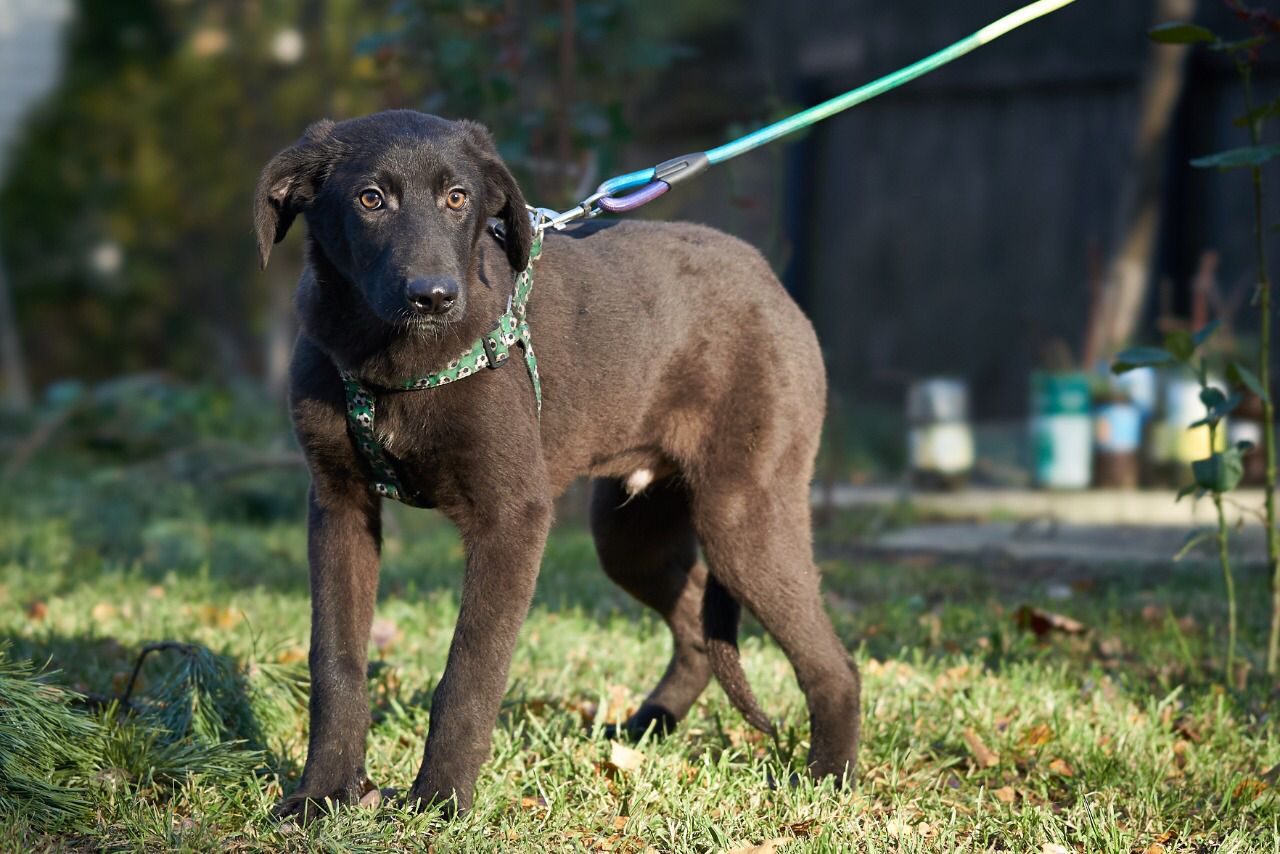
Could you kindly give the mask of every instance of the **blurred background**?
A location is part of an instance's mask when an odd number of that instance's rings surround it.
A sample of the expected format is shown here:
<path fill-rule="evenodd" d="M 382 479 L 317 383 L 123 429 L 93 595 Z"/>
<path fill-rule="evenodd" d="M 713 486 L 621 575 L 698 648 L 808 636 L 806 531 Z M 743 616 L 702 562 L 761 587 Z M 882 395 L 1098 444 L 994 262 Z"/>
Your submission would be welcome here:
<path fill-rule="evenodd" d="M 0 326 L 6 443 L 19 464 L 49 451 L 137 458 L 239 436 L 284 461 L 292 452 L 283 417 L 284 378 L 295 329 L 290 293 L 302 262 L 302 229 L 294 229 L 266 272 L 258 271 L 250 226 L 250 198 L 260 166 L 312 122 L 403 106 L 487 123 L 534 204 L 562 208 L 611 175 L 713 145 L 910 63 L 1019 6 L 1016 0 L 892 3 L 567 0 L 296 0 L 270 3 L 221 0 L 0 0 Z M 1248 31 L 1222 0 L 1085 0 L 907 87 L 711 172 L 644 210 L 643 216 L 706 222 L 760 246 L 817 327 L 832 381 L 832 417 L 821 473 L 829 488 L 845 483 L 1069 488 L 1175 484 L 1185 463 L 1205 450 L 1185 437 L 1187 382 L 1143 373 L 1122 384 L 1107 379 L 1106 362 L 1118 349 L 1222 319 L 1217 348 L 1245 360 L 1254 358 L 1252 193 L 1247 169 L 1220 174 L 1187 166 L 1193 156 L 1247 143 L 1239 82 L 1227 54 L 1150 45 L 1145 30 L 1160 20 L 1193 18 L 1220 32 Z M 1274 89 L 1277 68 L 1261 55 L 1253 82 L 1264 96 Z M 1256 439 L 1247 400 L 1234 421 Z"/>

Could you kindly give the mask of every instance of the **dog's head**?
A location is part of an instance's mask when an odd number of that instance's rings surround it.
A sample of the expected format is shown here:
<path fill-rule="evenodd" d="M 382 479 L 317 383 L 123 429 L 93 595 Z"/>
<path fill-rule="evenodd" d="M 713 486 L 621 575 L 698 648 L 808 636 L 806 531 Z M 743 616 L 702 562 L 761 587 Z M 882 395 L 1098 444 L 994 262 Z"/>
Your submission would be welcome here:
<path fill-rule="evenodd" d="M 313 242 L 328 263 L 358 288 L 371 309 L 388 324 L 438 324 L 461 317 L 466 309 L 468 278 L 474 267 L 475 248 L 489 217 L 499 217 L 504 222 L 506 251 L 513 269 L 525 268 L 533 236 L 521 191 L 498 155 L 488 131 L 480 125 L 401 110 L 338 123 L 325 120 L 312 125 L 295 145 L 277 154 L 264 169 L 257 188 L 254 219 L 261 262 L 265 269 L 273 244 L 282 240 L 298 212 L 305 215 Z"/>

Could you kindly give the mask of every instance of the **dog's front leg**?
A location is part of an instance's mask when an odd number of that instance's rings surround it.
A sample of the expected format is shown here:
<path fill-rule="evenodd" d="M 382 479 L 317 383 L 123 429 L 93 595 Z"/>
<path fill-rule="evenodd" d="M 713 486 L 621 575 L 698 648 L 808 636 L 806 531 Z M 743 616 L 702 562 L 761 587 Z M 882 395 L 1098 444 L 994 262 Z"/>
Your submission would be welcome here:
<path fill-rule="evenodd" d="M 552 514 L 552 501 L 545 495 L 519 497 L 509 496 L 479 513 L 485 518 L 458 519 L 468 555 L 460 609 L 444 675 L 435 690 L 423 765 L 410 792 L 409 802 L 424 807 L 435 803 L 448 811 L 469 809 L 480 768 L 489 756 L 492 733 L 507 682 L 509 668 L 519 631 L 528 611 Z"/>
<path fill-rule="evenodd" d="M 308 818 L 329 799 L 338 804 L 355 803 L 374 789 L 364 766 L 366 737 L 371 722 L 367 690 L 367 649 L 377 590 L 380 541 L 380 508 L 376 500 L 363 489 L 336 496 L 319 497 L 314 486 L 309 495 L 308 550 L 312 607 L 311 644 L 309 658 L 311 684 L 309 745 L 304 773 L 298 790 L 277 807 L 278 816 Z"/>

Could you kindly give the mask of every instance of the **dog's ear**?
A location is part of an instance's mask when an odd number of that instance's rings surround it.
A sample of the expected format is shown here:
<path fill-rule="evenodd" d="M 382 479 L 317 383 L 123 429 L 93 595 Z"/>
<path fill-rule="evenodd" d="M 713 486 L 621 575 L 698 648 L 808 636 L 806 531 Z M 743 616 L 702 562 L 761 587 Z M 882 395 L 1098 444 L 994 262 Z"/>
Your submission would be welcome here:
<path fill-rule="evenodd" d="M 524 197 L 515 179 L 498 154 L 490 133 L 484 126 L 474 122 L 463 121 L 459 123 L 480 151 L 485 173 L 486 195 L 489 206 L 486 215 L 498 217 L 503 222 L 503 239 L 509 262 L 514 270 L 521 271 L 527 267 L 532 243 L 532 227 Z"/>
<path fill-rule="evenodd" d="M 284 238 L 297 214 L 307 207 L 328 175 L 337 152 L 332 139 L 333 122 L 327 119 L 311 124 L 296 144 L 278 153 L 265 167 L 257 185 L 254 207 L 254 222 L 261 267 L 266 268 L 273 245 Z"/>
<path fill-rule="evenodd" d="M 532 243 L 532 225 L 523 195 L 512 174 L 501 160 L 495 158 L 490 166 L 487 179 L 495 196 L 504 200 L 496 215 L 503 221 L 505 247 L 509 262 L 514 270 L 521 271 L 528 266 Z"/>

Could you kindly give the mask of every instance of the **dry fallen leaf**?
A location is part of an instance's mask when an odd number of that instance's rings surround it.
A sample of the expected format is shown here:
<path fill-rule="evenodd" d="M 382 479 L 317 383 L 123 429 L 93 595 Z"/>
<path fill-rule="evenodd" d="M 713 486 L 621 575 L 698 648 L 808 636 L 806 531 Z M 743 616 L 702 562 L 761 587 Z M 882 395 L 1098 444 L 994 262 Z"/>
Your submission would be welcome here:
<path fill-rule="evenodd" d="M 1173 726 L 1174 732 L 1182 736 L 1187 740 L 1193 743 L 1199 743 L 1203 737 L 1196 724 L 1190 718 L 1182 717 Z"/>
<path fill-rule="evenodd" d="M 608 764 L 621 771 L 632 772 L 640 768 L 645 759 L 645 754 L 614 741 L 611 745 L 610 759 Z"/>
<path fill-rule="evenodd" d="M 1014 802 L 1017 796 L 1015 790 L 1009 786 L 1003 786 L 993 791 L 993 796 L 998 800 L 1003 803 L 1009 804 Z"/>
<path fill-rule="evenodd" d="M 630 690 L 624 686 L 618 685 L 612 685 L 608 688 L 605 703 L 607 710 L 605 720 L 612 723 L 621 723 L 628 718 L 633 709 L 630 703 Z"/>
<path fill-rule="evenodd" d="M 1026 730 L 1023 734 L 1020 741 L 1021 745 L 1025 748 L 1037 748 L 1046 744 L 1053 740 L 1054 736 L 1053 730 L 1046 724 L 1039 724 Z"/>
<path fill-rule="evenodd" d="M 1166 849 L 1164 845 L 1158 842 L 1153 842 L 1144 850 L 1143 854 L 1166 854 Z"/>
<path fill-rule="evenodd" d="M 297 647 L 291 647 L 282 651 L 277 658 L 278 663 L 283 664 L 292 664 L 301 662 L 307 660 L 307 655 L 305 651 Z"/>
<path fill-rule="evenodd" d="M 115 606 L 105 602 L 101 602 L 92 607 L 90 615 L 93 621 L 97 623 L 106 622 L 114 619 L 118 612 Z"/>
<path fill-rule="evenodd" d="M 1042 854 L 1073 854 L 1067 847 L 1057 843 L 1043 843 Z"/>
<path fill-rule="evenodd" d="M 229 608 L 221 608 L 211 605 L 204 605 L 199 610 L 200 620 L 207 625 L 221 629 L 230 629 L 237 625 L 243 618 L 243 613 L 237 610 Z"/>
<path fill-rule="evenodd" d="M 616 817 L 613 822 L 613 828 L 616 830 L 623 830 L 628 822 L 628 816 L 621 815 Z"/>
<path fill-rule="evenodd" d="M 977 763 L 982 767 L 994 767 L 1000 762 L 997 754 L 988 748 L 975 731 L 971 728 L 966 728 L 963 732 L 963 738 Z"/>
<path fill-rule="evenodd" d="M 815 819 L 808 819 L 787 825 L 787 829 L 795 836 L 801 838 L 806 838 L 810 836 L 816 828 L 817 822 Z"/>
<path fill-rule="evenodd" d="M 971 673 L 971 669 L 969 665 L 965 664 L 949 668 L 937 677 L 935 681 L 935 686 L 939 689 L 955 688 L 964 684 L 968 679 Z"/>
<path fill-rule="evenodd" d="M 47 617 L 48 611 L 48 607 L 46 603 L 37 599 L 28 606 L 27 613 L 28 617 L 33 621 L 42 621 Z"/>
<path fill-rule="evenodd" d="M 1043 638 L 1052 633 L 1059 633 L 1071 635 L 1077 635 L 1085 633 L 1086 627 L 1083 623 L 1063 615 L 1028 606 L 1022 606 L 1014 615 L 1015 622 L 1022 628 L 1032 630 L 1038 638 Z"/>
<path fill-rule="evenodd" d="M 1055 758 L 1048 765 L 1050 771 L 1064 777 L 1074 777 L 1074 772 L 1070 765 L 1064 760 L 1060 758 Z"/>
<path fill-rule="evenodd" d="M 1242 800 L 1247 803 L 1252 801 L 1268 789 L 1266 782 L 1255 779 L 1244 779 L 1237 784 L 1233 791 L 1233 797 L 1238 800 Z"/>
<path fill-rule="evenodd" d="M 1098 640 L 1097 647 L 1098 654 L 1104 658 L 1109 659 L 1115 659 L 1121 657 L 1125 651 L 1123 642 L 1119 638 L 1111 637 Z"/>
<path fill-rule="evenodd" d="M 378 618 L 372 623 L 370 639 L 375 648 L 381 652 L 386 651 L 401 635 L 395 622 L 386 618 Z"/>
<path fill-rule="evenodd" d="M 782 846 L 791 841 L 788 837 L 778 837 L 772 839 L 766 840 L 756 845 L 749 845 L 742 847 L 730 849 L 726 849 L 722 854 L 773 854 Z"/>

